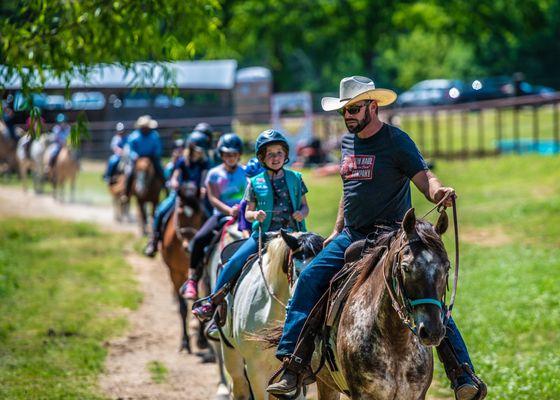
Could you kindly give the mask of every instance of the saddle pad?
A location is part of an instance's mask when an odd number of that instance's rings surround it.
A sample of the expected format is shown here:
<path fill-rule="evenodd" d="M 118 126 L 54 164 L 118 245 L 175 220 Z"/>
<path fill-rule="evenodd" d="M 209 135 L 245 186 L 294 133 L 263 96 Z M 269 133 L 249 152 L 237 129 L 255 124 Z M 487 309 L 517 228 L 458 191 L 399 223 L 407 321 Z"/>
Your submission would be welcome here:
<path fill-rule="evenodd" d="M 226 245 L 220 254 L 221 264 L 224 265 L 228 262 L 235 252 L 245 243 L 247 239 L 246 238 L 244 239 L 240 239 Z"/>

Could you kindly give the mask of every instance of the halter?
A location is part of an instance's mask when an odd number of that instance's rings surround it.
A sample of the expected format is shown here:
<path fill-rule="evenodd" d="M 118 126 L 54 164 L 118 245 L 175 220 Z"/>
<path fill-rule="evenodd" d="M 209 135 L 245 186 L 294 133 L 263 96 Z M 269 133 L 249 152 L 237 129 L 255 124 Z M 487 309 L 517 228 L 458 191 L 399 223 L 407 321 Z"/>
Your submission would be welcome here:
<path fill-rule="evenodd" d="M 414 308 L 421 305 L 433 305 L 439 308 L 443 315 L 443 323 L 446 327 L 450 318 L 455 298 L 458 279 L 459 260 L 458 239 L 458 230 L 455 197 L 451 196 L 452 202 L 456 247 L 455 270 L 454 281 L 451 299 L 449 306 L 445 304 L 446 293 L 443 294 L 442 299 L 432 298 L 410 299 L 406 294 L 402 277 L 401 264 L 401 251 L 412 243 L 421 242 L 420 238 L 413 238 L 406 241 L 404 231 L 398 239 L 402 244 L 396 252 L 391 269 L 391 281 L 392 285 L 389 285 L 385 270 L 389 261 L 389 249 L 386 250 L 382 267 L 385 285 L 390 296 L 393 308 L 397 313 L 402 322 L 411 330 L 414 335 L 418 336 L 418 332 L 416 324 L 412 315 Z M 438 204 L 422 217 L 425 217 L 435 210 L 440 213 L 446 208 L 442 205 L 451 194 L 447 194 Z M 448 288 L 448 279 L 449 275 L 447 272 L 446 277 L 446 285 Z"/>

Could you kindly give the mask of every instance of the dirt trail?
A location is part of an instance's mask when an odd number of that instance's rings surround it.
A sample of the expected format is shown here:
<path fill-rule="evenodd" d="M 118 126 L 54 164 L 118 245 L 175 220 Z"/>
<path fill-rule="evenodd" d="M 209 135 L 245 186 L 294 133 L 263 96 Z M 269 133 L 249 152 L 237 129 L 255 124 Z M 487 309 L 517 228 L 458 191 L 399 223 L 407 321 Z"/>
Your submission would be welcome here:
<path fill-rule="evenodd" d="M 167 270 L 159 258 L 153 260 L 147 259 L 131 251 L 127 251 L 125 257 L 132 267 L 143 295 L 143 302 L 139 309 L 129 314 L 130 325 L 126 336 L 110 340 L 107 344 L 109 353 L 106 363 L 106 371 L 100 380 L 100 388 L 110 399 L 164 399 L 207 400 L 213 398 L 217 388 L 218 380 L 216 364 L 203 364 L 198 356 L 178 352 L 180 341 L 180 322 L 177 304 L 174 297 Z M 113 221 L 112 210 L 108 207 L 98 207 L 89 205 L 56 203 L 50 196 L 37 196 L 31 193 L 25 193 L 20 188 L 0 186 L 0 216 L 51 217 L 74 221 L 92 222 L 110 231 L 138 233 L 137 224 L 118 224 Z M 153 381 L 148 366 L 154 362 L 161 364 L 167 369 L 164 381 L 160 384 Z"/>

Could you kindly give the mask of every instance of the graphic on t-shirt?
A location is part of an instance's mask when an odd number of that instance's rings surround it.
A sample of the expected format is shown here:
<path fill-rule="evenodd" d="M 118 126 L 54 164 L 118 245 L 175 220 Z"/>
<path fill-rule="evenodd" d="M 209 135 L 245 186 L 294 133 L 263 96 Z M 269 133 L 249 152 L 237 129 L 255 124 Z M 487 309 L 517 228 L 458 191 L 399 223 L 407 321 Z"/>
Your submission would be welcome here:
<path fill-rule="evenodd" d="M 340 174 L 343 180 L 369 180 L 373 179 L 373 171 L 375 160 L 375 155 L 345 155 L 340 166 Z"/>

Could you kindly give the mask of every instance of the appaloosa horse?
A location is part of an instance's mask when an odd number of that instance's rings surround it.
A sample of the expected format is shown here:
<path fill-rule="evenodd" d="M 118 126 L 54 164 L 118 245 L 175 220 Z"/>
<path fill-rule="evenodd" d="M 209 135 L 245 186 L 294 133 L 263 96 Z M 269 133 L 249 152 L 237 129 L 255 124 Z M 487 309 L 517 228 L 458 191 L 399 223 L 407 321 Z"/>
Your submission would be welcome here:
<path fill-rule="evenodd" d="M 266 388 L 270 377 L 280 366 L 280 361 L 275 358 L 273 349 L 264 349 L 258 338 L 262 331 L 272 327 L 279 321 L 283 321 L 285 317 L 285 307 L 291 295 L 291 289 L 296 279 L 297 273 L 314 257 L 321 251 L 324 239 L 320 236 L 313 233 L 301 233 L 289 234 L 282 230 L 281 234 L 268 242 L 262 260 L 256 259 L 243 271 L 234 290 L 233 297 L 228 297 L 228 319 L 223 331 L 226 340 L 222 340 L 222 345 L 225 367 L 232 379 L 232 395 L 235 400 L 264 400 L 269 398 Z"/>
<path fill-rule="evenodd" d="M 392 399 L 413 400 L 424 399 L 432 380 L 433 368 L 432 346 L 438 345 L 445 335 L 444 312 L 444 300 L 450 264 L 440 236 L 447 229 L 448 221 L 446 214 L 442 212 L 435 227 L 422 220 L 416 220 L 413 208 L 406 213 L 401 228 L 380 237 L 371 251 L 355 265 L 361 272 L 350 293 L 331 335 L 331 343 L 339 361 L 342 377 L 337 379 L 328 363 L 318 376 L 318 390 L 320 400 L 338 399 L 338 393 L 344 391 L 353 399 Z"/>
<path fill-rule="evenodd" d="M 179 303 L 181 319 L 182 334 L 181 349 L 191 353 L 191 348 L 189 339 L 187 319 L 188 313 L 188 306 L 186 301 L 180 294 L 181 285 L 187 280 L 190 263 L 190 254 L 188 251 L 188 244 L 202 224 L 204 220 L 204 213 L 199 198 L 199 189 L 194 185 L 192 186 L 187 183 L 181 186 L 178 191 L 178 198 L 173 211 L 165 228 L 162 238 L 161 253 L 164 261 L 168 268 L 173 287 Z M 204 339 L 202 328 L 199 331 L 199 338 Z"/>
<path fill-rule="evenodd" d="M 136 198 L 139 214 L 139 222 L 143 236 L 147 234 L 147 227 L 148 223 L 147 214 L 147 204 L 151 202 L 151 216 L 153 217 L 154 214 L 159 201 L 160 192 L 163 186 L 163 183 L 156 173 L 151 160 L 147 157 L 141 157 L 136 161 L 133 172 L 132 195 Z"/>

